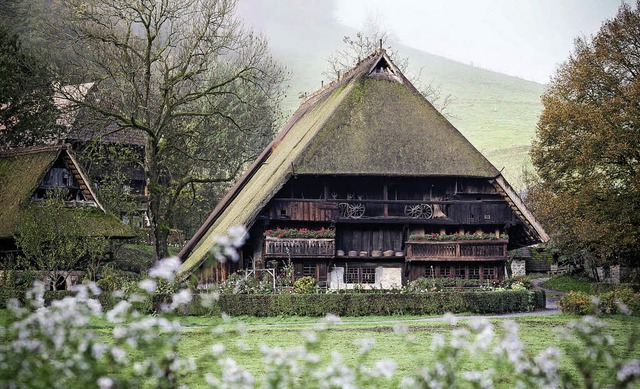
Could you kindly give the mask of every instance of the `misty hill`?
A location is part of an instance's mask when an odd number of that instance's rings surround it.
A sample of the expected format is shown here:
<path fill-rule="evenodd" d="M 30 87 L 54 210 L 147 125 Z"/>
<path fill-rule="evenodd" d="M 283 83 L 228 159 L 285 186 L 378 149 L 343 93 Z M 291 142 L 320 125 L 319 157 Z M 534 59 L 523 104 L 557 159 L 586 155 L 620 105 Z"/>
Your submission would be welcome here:
<path fill-rule="evenodd" d="M 449 119 L 499 170 L 505 167 L 504 174 L 515 187 L 521 188 L 521 175 L 523 167 L 529 165 L 528 151 L 535 132 L 536 123 L 542 109 L 540 97 L 544 90 L 544 85 L 461 63 L 398 44 L 393 44 L 401 57 L 408 57 L 409 62 L 408 77 L 412 79 L 419 75 L 422 83 L 440 86 L 442 96 L 451 95 L 453 100 L 448 109 Z M 299 95 L 305 92 L 310 93 L 320 88 L 322 80 L 326 83 L 332 81 L 322 74 L 327 68 L 326 58 L 343 45 L 342 40 L 344 35 L 354 36 L 356 31 L 338 23 L 333 19 L 331 3 L 323 0 L 299 2 L 288 0 L 273 0 L 269 2 L 261 2 L 257 0 L 246 0 L 240 3 L 240 15 L 254 28 L 267 36 L 271 49 L 278 60 L 286 66 L 290 73 L 289 87 L 283 106 L 285 117 L 290 116 L 300 103 Z M 445 143 L 447 139 L 434 139 Z"/>

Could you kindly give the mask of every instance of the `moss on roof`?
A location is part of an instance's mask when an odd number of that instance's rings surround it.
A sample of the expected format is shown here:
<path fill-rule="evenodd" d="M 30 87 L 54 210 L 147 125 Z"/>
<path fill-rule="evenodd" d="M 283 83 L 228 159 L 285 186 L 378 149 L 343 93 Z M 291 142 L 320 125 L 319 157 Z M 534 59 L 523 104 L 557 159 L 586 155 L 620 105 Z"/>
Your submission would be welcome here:
<path fill-rule="evenodd" d="M 295 166 L 296 173 L 307 174 L 341 174 L 419 176 L 457 176 L 494 177 L 500 173 L 485 157 L 426 100 L 405 85 L 395 81 L 371 78 L 365 74 L 359 77 L 350 93 L 311 142 Z"/>
<path fill-rule="evenodd" d="M 22 207 L 26 205 L 37 186 L 48 170 L 56 160 L 60 150 L 47 150 L 35 153 L 24 154 L 16 155 L 0 158 L 0 237 L 11 237 L 16 230 L 20 219 L 20 211 Z"/>
<path fill-rule="evenodd" d="M 292 163 L 296 160 L 351 89 L 351 85 L 346 87 L 338 86 L 327 93 L 301 107 L 295 120 L 287 131 L 286 135 L 269 145 L 271 153 L 264 163 L 258 166 L 251 172 L 252 176 L 217 216 L 182 265 L 178 272 L 178 276 L 186 276 L 203 262 L 208 256 L 209 251 L 214 244 L 217 236 L 224 235 L 231 227 L 250 224 L 275 193 L 285 184 L 292 173 Z"/>
<path fill-rule="evenodd" d="M 100 236 L 110 238 L 132 238 L 137 235 L 133 228 L 126 225 L 114 215 L 106 213 L 101 210 L 96 208 L 87 207 L 85 208 L 67 208 L 66 211 L 73 212 L 80 227 L 79 230 L 81 236 Z"/>

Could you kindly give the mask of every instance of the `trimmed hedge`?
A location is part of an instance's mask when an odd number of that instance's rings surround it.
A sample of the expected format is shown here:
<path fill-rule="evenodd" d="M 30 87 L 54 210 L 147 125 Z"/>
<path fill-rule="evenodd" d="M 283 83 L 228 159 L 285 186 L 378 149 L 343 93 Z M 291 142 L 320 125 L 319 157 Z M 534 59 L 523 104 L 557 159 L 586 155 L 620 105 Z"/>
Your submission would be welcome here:
<path fill-rule="evenodd" d="M 223 312 L 232 316 L 323 316 L 329 313 L 341 316 L 394 315 L 413 315 L 442 314 L 446 312 L 461 313 L 495 314 L 527 311 L 545 308 L 545 295 L 543 290 L 527 291 L 477 292 L 446 291 L 427 293 L 397 294 L 370 294 L 366 293 L 338 294 L 277 294 L 269 295 L 247 294 L 237 294 L 221 295 L 216 306 L 207 308 L 201 306 L 198 294 L 190 306 L 182 310 L 181 314 L 201 316 L 218 316 Z M 152 302 L 143 303 L 138 308 L 147 313 L 152 313 L 159 308 L 161 304 L 170 302 L 170 295 L 155 295 Z M 45 293 L 46 304 L 74 293 L 67 291 L 50 291 Z M 105 293 L 97 297 L 105 310 L 111 309 L 117 301 L 109 294 Z M 3 308 L 8 298 L 16 296 L 5 293 L 0 296 Z"/>
<path fill-rule="evenodd" d="M 221 295 L 218 303 L 221 311 L 233 316 L 323 316 L 329 313 L 344 316 L 390 315 L 401 314 L 411 315 L 442 314 L 446 312 L 492 314 L 526 311 L 545 308 L 545 296 L 543 290 L 529 291 L 481 292 L 445 292 L 406 294 L 317 294 L 311 295 L 289 294 L 265 295 Z"/>

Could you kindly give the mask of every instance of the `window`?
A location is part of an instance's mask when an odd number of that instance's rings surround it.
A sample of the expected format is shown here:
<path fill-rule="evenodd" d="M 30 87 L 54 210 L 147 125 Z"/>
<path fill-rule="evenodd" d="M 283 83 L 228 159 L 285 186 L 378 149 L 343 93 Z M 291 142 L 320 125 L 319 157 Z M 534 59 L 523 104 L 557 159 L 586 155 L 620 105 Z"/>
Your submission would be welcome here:
<path fill-rule="evenodd" d="M 455 277 L 458 278 L 466 278 L 466 268 L 463 266 L 459 266 L 459 265 L 455 267 Z"/>
<path fill-rule="evenodd" d="M 345 283 L 358 284 L 375 284 L 375 273 L 376 275 L 375 267 L 347 267 L 345 271 Z"/>
<path fill-rule="evenodd" d="M 448 266 L 440 266 L 439 273 L 441 277 L 449 277 L 451 272 L 451 268 Z"/>
<path fill-rule="evenodd" d="M 362 268 L 360 269 L 361 273 L 361 283 L 366 284 L 374 284 L 375 282 L 375 268 L 371 267 L 366 267 L 368 268 Z"/>
<path fill-rule="evenodd" d="M 431 278 L 431 277 L 435 277 L 435 270 L 433 266 L 426 266 L 425 269 L 424 273 L 424 277 Z"/>
<path fill-rule="evenodd" d="M 480 277 L 480 270 L 479 266 L 471 266 L 469 269 L 469 279 L 479 279 Z"/>
<path fill-rule="evenodd" d="M 349 267 L 347 267 L 345 273 L 345 282 L 348 283 L 359 283 L 359 268 Z"/>
<path fill-rule="evenodd" d="M 494 279 L 496 278 L 496 274 L 495 270 L 497 270 L 493 267 L 484 267 L 483 272 L 484 279 Z"/>
<path fill-rule="evenodd" d="M 303 268 L 302 275 L 306 277 L 307 276 L 311 277 L 315 279 L 316 277 L 316 266 L 314 265 L 303 265 Z"/>

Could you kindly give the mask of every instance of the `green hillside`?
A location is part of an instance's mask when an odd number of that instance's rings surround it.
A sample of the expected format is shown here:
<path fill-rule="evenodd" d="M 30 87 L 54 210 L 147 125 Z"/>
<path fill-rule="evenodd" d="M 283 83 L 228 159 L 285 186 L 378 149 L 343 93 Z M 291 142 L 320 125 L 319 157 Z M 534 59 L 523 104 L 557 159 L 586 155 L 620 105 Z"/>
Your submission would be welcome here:
<path fill-rule="evenodd" d="M 441 86 L 442 95 L 451 95 L 454 99 L 449 108 L 450 120 L 499 170 L 505 167 L 503 172 L 512 185 L 518 188 L 522 187 L 520 176 L 524 167 L 530 165 L 528 150 L 535 133 L 535 126 L 542 109 L 540 97 L 544 90 L 544 85 L 471 66 L 404 46 L 396 45 L 400 56 L 409 58 L 408 76 L 420 74 L 423 83 Z M 322 74 L 327 67 L 326 59 L 336 50 L 341 48 L 343 35 L 355 36 L 355 31 L 333 21 L 330 12 L 330 7 L 323 2 L 301 5 L 287 0 L 280 0 L 267 5 L 257 1 L 246 3 L 242 13 L 253 22 L 254 27 L 269 39 L 269 44 L 277 59 L 285 65 L 290 73 L 289 88 L 283 106 L 285 117 L 289 117 L 299 105 L 299 95 L 304 92 L 311 93 L 321 87 L 321 80 L 325 83 L 332 81 Z"/>

